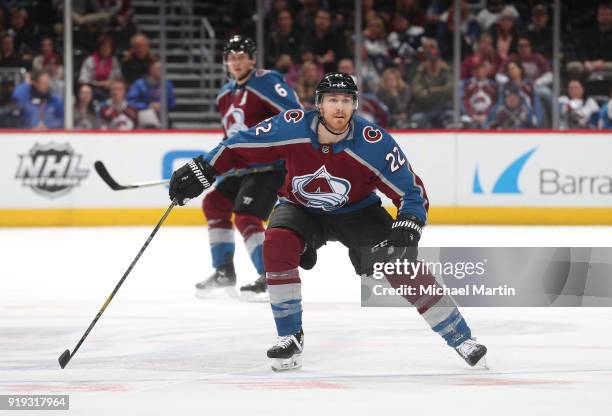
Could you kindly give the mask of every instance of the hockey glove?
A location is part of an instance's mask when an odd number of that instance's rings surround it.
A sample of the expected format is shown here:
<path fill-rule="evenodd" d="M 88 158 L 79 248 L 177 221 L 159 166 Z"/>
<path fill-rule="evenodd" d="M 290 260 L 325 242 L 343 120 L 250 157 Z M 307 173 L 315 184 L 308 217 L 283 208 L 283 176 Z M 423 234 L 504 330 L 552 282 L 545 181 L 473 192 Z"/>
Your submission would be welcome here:
<path fill-rule="evenodd" d="M 179 205 L 183 206 L 191 199 L 197 197 L 206 189 L 212 185 L 215 176 L 214 169 L 200 156 L 195 158 L 175 171 L 172 176 L 169 187 L 169 195 L 171 200 L 176 198 Z"/>
<path fill-rule="evenodd" d="M 415 216 L 408 214 L 398 214 L 397 219 L 393 222 L 388 239 L 389 245 L 400 247 L 417 247 L 420 239 L 423 225 Z"/>

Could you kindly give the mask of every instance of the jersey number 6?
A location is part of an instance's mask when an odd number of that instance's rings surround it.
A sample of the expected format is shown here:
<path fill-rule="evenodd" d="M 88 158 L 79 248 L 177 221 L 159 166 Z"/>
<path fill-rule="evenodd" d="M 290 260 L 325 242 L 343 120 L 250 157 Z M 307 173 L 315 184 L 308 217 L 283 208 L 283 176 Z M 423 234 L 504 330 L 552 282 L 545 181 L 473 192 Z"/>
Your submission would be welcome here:
<path fill-rule="evenodd" d="M 279 96 L 284 97 L 286 97 L 288 94 L 286 89 L 284 89 L 280 83 L 276 83 L 274 87 L 275 91 L 277 92 Z"/>
<path fill-rule="evenodd" d="M 402 166 L 406 163 L 406 159 L 402 157 L 402 156 L 398 147 L 395 145 L 391 152 L 389 152 L 384 159 L 390 161 L 390 168 L 392 173 L 397 171 Z"/>

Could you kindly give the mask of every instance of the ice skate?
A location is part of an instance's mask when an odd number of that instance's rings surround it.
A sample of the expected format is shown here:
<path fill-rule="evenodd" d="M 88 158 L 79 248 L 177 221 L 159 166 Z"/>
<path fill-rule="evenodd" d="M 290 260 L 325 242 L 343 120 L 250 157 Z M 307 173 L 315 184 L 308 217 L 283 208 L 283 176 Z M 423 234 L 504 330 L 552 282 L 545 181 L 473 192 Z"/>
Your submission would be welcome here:
<path fill-rule="evenodd" d="M 254 302 L 259 301 L 263 302 L 269 300 L 267 293 L 267 283 L 265 274 L 263 274 L 254 281 L 244 286 L 240 287 L 240 296 L 241 300 L 250 301 Z"/>
<path fill-rule="evenodd" d="M 287 371 L 301 368 L 302 364 L 301 355 L 304 343 L 304 334 L 302 329 L 299 333 L 287 336 L 278 337 L 276 344 L 271 347 L 267 352 L 267 356 L 272 359 L 271 367 L 273 371 Z"/>
<path fill-rule="evenodd" d="M 455 348 L 457 352 L 470 366 L 474 366 L 477 364 L 481 365 L 487 369 L 486 362 L 484 358 L 487 352 L 487 348 L 483 345 L 476 342 L 475 338 L 470 338 L 465 341 Z"/>
<path fill-rule="evenodd" d="M 235 288 L 236 282 L 236 276 L 233 264 L 229 264 L 218 267 L 210 277 L 196 284 L 196 297 L 201 298 L 205 297 L 213 291 L 213 290 L 222 288 L 231 297 L 237 297 Z"/>

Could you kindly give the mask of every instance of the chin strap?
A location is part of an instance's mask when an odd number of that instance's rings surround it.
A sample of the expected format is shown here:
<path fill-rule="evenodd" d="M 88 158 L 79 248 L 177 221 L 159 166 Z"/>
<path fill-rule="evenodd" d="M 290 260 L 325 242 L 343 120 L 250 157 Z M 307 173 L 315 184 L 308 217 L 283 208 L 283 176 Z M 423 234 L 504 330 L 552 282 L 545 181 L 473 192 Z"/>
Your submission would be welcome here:
<path fill-rule="evenodd" d="M 340 136 L 346 133 L 350 128 L 350 124 L 352 120 L 352 115 L 348 122 L 350 123 L 347 123 L 347 128 L 343 131 L 339 133 L 337 133 L 333 131 L 326 125 L 325 121 L 321 115 L 319 114 L 318 118 L 318 122 L 330 133 L 337 136 Z"/>

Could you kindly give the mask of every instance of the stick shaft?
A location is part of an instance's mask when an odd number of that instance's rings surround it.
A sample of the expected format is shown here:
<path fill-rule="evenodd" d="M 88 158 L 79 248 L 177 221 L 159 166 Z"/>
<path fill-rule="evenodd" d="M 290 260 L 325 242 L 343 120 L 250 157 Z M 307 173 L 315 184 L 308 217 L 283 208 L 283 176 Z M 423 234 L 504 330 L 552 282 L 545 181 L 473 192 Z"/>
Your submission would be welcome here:
<path fill-rule="evenodd" d="M 161 226 L 172 210 L 177 204 L 177 200 L 173 200 L 161 218 L 158 222 L 146 241 L 123 275 L 121 279 L 117 284 L 114 289 L 105 302 L 75 347 L 70 356 L 72 358 L 76 353 L 105 310 L 138 261 Z"/>
<path fill-rule="evenodd" d="M 103 162 L 97 160 L 94 164 L 95 169 L 103 181 L 113 190 L 117 191 L 164 185 L 167 185 L 170 181 L 166 179 L 162 180 L 150 181 L 122 185 L 115 181 L 106 168 Z M 246 168 L 232 169 L 222 174 L 216 176 L 217 180 L 228 177 L 241 176 L 250 174 L 267 172 L 271 171 L 278 170 L 278 167 L 273 165 L 265 165 L 261 166 L 251 167 Z"/>

